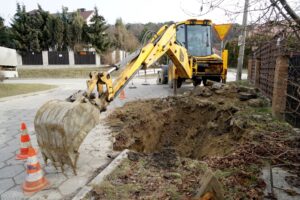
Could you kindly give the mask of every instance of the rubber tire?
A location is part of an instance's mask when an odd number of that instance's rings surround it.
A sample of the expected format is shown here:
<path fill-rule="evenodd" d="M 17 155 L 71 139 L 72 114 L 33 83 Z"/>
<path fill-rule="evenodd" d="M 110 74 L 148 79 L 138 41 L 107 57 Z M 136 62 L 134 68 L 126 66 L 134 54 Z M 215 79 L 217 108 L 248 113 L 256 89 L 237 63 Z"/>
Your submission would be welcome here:
<path fill-rule="evenodd" d="M 167 67 L 165 66 L 163 67 L 162 68 L 161 74 L 162 72 L 161 76 L 162 84 L 168 84 L 168 65 Z"/>
<path fill-rule="evenodd" d="M 204 78 L 203 78 L 202 82 L 203 80 L 203 85 L 206 86 L 207 86 L 207 80 L 208 79 Z"/>
<path fill-rule="evenodd" d="M 177 88 L 181 88 L 183 81 L 182 79 L 178 78 L 177 83 Z"/>
<path fill-rule="evenodd" d="M 168 82 L 168 77 L 162 77 L 162 84 L 167 84 Z"/>
<path fill-rule="evenodd" d="M 180 88 L 182 86 L 183 80 L 179 79 L 177 81 L 177 88 Z M 169 88 L 171 88 L 172 90 L 174 83 L 174 81 L 172 80 L 168 82 Z"/>
<path fill-rule="evenodd" d="M 158 72 L 157 75 L 156 84 L 158 85 L 162 84 L 162 82 L 160 72 Z"/>
<path fill-rule="evenodd" d="M 202 79 L 195 79 L 197 80 L 193 80 L 193 86 L 195 87 L 199 85 L 201 85 Z"/>
<path fill-rule="evenodd" d="M 173 86 L 173 79 L 169 81 L 168 82 L 169 88 L 171 88 L 172 90 Z"/>

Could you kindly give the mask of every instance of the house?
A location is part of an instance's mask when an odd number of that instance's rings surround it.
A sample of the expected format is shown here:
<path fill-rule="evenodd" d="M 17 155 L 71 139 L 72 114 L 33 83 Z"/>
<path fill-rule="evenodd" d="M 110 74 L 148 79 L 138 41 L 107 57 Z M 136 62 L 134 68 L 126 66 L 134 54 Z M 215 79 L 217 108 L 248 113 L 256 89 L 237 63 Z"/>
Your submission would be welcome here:
<path fill-rule="evenodd" d="M 87 24 L 88 25 L 92 24 L 91 23 L 91 20 L 94 15 L 94 10 L 86 10 L 85 8 L 81 8 L 77 10 L 82 17 L 84 19 Z"/>

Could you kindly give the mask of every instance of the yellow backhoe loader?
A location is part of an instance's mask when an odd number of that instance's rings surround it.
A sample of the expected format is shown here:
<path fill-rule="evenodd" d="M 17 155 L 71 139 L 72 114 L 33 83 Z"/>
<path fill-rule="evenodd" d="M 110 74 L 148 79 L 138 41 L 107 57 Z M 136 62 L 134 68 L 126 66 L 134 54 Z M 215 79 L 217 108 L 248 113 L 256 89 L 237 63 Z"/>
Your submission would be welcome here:
<path fill-rule="evenodd" d="M 81 143 L 89 132 L 99 121 L 100 112 L 106 110 L 106 106 L 117 97 L 119 93 L 141 68 L 148 68 L 164 55 L 167 55 L 172 63 L 160 74 L 159 81 L 173 85 L 175 89 L 180 86 L 186 80 L 191 80 L 195 86 L 204 83 L 209 79 L 216 81 L 226 82 L 227 66 L 227 50 L 223 51 L 222 55 L 223 59 L 212 52 L 212 22 L 209 20 L 200 20 L 192 19 L 186 21 L 161 27 L 144 46 L 133 53 L 106 72 L 90 72 L 90 78 L 87 82 L 87 91 L 79 92 L 69 97 L 67 101 L 53 100 L 48 102 L 39 109 L 35 118 L 35 127 L 38 143 L 45 161 L 50 159 L 56 168 L 59 166 L 63 168 L 64 164 L 70 165 L 76 174 L 76 163 L 79 155 L 78 150 Z M 121 70 L 121 74 L 112 80 L 112 73 L 117 70 Z"/>

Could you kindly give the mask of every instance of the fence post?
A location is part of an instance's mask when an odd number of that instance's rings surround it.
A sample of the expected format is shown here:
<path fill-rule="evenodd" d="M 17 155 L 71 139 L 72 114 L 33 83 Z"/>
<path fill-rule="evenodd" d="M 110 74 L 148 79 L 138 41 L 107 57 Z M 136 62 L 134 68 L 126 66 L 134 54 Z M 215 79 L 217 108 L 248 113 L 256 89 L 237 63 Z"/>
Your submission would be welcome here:
<path fill-rule="evenodd" d="M 101 64 L 101 60 L 100 56 L 96 51 L 95 54 L 96 58 L 95 56 L 96 62 L 96 66 L 100 66 Z"/>
<path fill-rule="evenodd" d="M 289 58 L 286 56 L 278 56 L 276 59 L 276 64 L 274 78 L 273 92 L 272 101 L 272 115 L 277 118 L 282 119 L 284 119 L 284 113 L 286 105 L 286 101 L 287 83 L 288 74 Z"/>
<path fill-rule="evenodd" d="M 74 66 L 75 65 L 74 52 L 72 51 L 67 52 L 69 53 L 69 64 L 70 66 Z"/>
<path fill-rule="evenodd" d="M 247 78 L 248 82 L 252 82 L 250 81 L 253 79 L 252 75 L 252 71 L 251 73 L 252 69 L 252 65 L 253 59 L 248 59 L 248 73 Z"/>
<path fill-rule="evenodd" d="M 48 66 L 48 51 L 42 51 L 42 54 L 43 66 Z"/>
<path fill-rule="evenodd" d="M 259 83 L 260 69 L 261 61 L 259 59 L 255 59 L 255 75 L 254 79 L 256 79 L 254 81 L 255 87 L 259 88 Z"/>

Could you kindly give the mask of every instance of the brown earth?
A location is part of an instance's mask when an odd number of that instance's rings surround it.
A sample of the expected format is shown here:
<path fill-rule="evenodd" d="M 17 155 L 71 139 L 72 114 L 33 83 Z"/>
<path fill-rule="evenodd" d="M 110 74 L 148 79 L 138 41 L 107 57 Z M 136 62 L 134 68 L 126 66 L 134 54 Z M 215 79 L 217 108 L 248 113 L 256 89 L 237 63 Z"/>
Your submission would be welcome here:
<path fill-rule="evenodd" d="M 247 126 L 247 122 L 236 117 L 236 113 L 247 105 L 247 102 L 239 100 L 235 86 L 226 86 L 221 90 L 217 90 L 218 94 L 213 94 L 214 92 L 207 88 L 203 87 L 198 87 L 191 93 L 184 94 L 183 96 L 171 97 L 160 99 L 154 99 L 127 103 L 123 108 L 118 109 L 108 117 L 108 124 L 113 127 L 113 131 L 117 133 L 114 145 L 114 150 L 121 150 L 127 148 L 147 153 L 159 150 L 165 147 L 175 147 L 178 154 L 182 156 L 201 159 L 205 156 L 214 155 L 223 155 L 230 152 L 236 141 L 242 140 L 243 133 L 249 131 L 243 126 Z"/>
<path fill-rule="evenodd" d="M 127 103 L 124 107 L 115 110 L 108 118 L 107 123 L 111 126 L 115 136 L 114 149 L 119 150 L 127 148 L 145 153 L 158 152 L 165 148 L 172 148 L 182 157 L 187 157 L 204 161 L 215 170 L 216 175 L 225 187 L 225 197 L 229 199 L 262 199 L 265 182 L 259 178 L 261 167 L 267 163 L 272 165 L 283 164 L 299 172 L 300 157 L 299 153 L 300 139 L 289 125 L 284 122 L 278 121 L 272 118 L 268 107 L 265 106 L 269 103 L 262 97 L 257 97 L 258 93 L 255 89 L 234 85 L 230 85 L 215 85 L 208 87 L 197 87 L 192 91 L 180 96 L 146 100 Z"/>
<path fill-rule="evenodd" d="M 178 157 L 172 149 L 165 149 L 161 152 L 148 155 L 139 153 L 129 152 L 127 158 L 109 175 L 105 179 L 100 185 L 95 185 L 92 193 L 93 199 L 105 200 L 118 199 L 140 199 L 147 200 L 186 199 L 195 200 L 200 198 L 194 198 L 197 194 L 203 178 L 208 168 L 206 164 L 197 160 L 193 160 L 191 159 Z M 214 188 L 221 193 L 223 192 L 220 188 L 214 185 Z"/>

